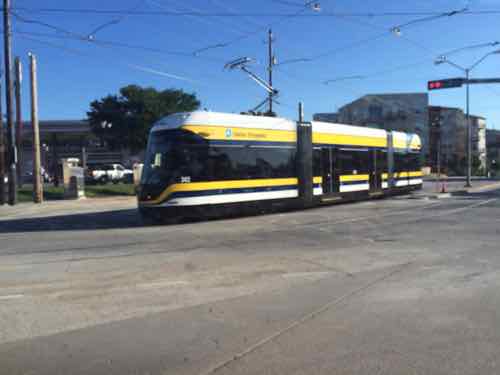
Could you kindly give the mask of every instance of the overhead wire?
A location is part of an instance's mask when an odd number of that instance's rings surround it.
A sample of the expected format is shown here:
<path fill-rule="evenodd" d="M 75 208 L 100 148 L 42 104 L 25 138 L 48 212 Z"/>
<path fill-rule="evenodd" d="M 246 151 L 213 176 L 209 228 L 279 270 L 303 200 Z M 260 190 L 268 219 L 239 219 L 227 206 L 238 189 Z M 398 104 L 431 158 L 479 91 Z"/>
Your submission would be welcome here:
<path fill-rule="evenodd" d="M 88 44 L 100 46 L 125 48 L 139 50 L 161 54 L 184 57 L 197 58 L 222 64 L 223 60 L 206 56 L 194 56 L 190 52 L 172 51 L 138 45 L 115 41 L 110 41 L 94 38 L 89 38 L 88 35 L 79 33 L 45 22 L 28 18 L 21 16 L 16 13 L 12 13 L 21 23 L 34 24 L 45 27 L 60 33 L 61 34 L 42 34 L 38 33 L 38 36 L 57 38 L 64 37 L 87 43 Z M 28 32 L 16 31 L 21 34 Z M 36 33 L 30 33 L 34 35 Z"/>
<path fill-rule="evenodd" d="M 457 48 L 440 54 L 440 56 L 447 57 L 451 55 L 459 53 L 466 50 L 477 49 L 479 49 L 489 47 L 493 47 L 499 45 L 500 43 L 499 41 L 493 41 L 495 42 L 484 43 L 480 43 L 468 46 Z"/>
<path fill-rule="evenodd" d="M 118 24 L 122 22 L 131 16 L 130 14 L 125 14 L 104 23 L 96 27 L 90 32 L 88 34 L 88 38 L 95 38 L 95 34 L 105 29 Z M 143 6 L 146 0 L 139 0 L 138 3 L 130 10 L 136 10 Z"/>
<path fill-rule="evenodd" d="M 286 64 L 302 62 L 312 62 L 353 48 L 382 39 L 391 35 L 395 35 L 392 28 L 387 29 L 385 27 L 364 21 L 351 19 L 340 15 L 335 16 L 345 22 L 366 26 L 377 31 L 382 30 L 380 33 L 368 38 L 358 40 L 336 48 L 314 55 L 301 57 L 287 60 L 282 64 Z M 413 45 L 418 48 L 426 51 L 426 53 L 434 58 L 435 56 L 434 52 L 429 48 L 423 44 L 406 37 L 406 36 L 399 34 L 397 37 Z M 459 14 L 454 11 L 445 14 Z M 439 18 L 442 18 L 444 13 L 440 13 Z"/>
<path fill-rule="evenodd" d="M 438 16 L 443 17 L 443 14 L 450 13 L 445 11 L 405 11 L 383 12 L 323 12 L 315 14 L 301 13 L 299 14 L 275 12 L 244 12 L 240 13 L 226 12 L 197 12 L 189 11 L 185 12 L 165 11 L 137 11 L 122 9 L 108 9 L 82 8 L 68 8 L 46 7 L 37 8 L 21 7 L 13 7 L 13 11 L 21 11 L 35 13 L 66 14 L 132 15 L 143 16 L 164 16 L 179 17 L 193 15 L 212 17 L 287 17 L 291 16 L 298 17 L 335 17 L 339 16 L 365 18 L 389 17 L 402 16 L 430 16 Z M 488 10 L 476 10 L 474 11 L 468 10 L 460 14 L 467 15 L 493 15 L 500 14 L 500 10 L 492 9 Z"/>
<path fill-rule="evenodd" d="M 207 0 L 211 3 L 220 9 L 223 9 L 231 13 L 236 14 L 237 14 L 237 11 L 236 11 L 232 8 L 224 4 L 222 4 L 217 0 Z M 253 27 L 263 27 L 263 25 L 253 20 L 251 17 L 244 16 L 242 17 L 238 17 L 241 18 L 248 23 L 253 25 Z"/>
<path fill-rule="evenodd" d="M 119 42 L 110 42 L 98 40 L 89 40 L 88 36 L 78 34 L 44 22 L 35 20 L 29 20 L 23 17 L 21 19 L 17 13 L 14 15 L 23 22 L 36 24 L 50 28 L 57 32 L 65 34 L 67 38 L 98 44 L 124 48 L 129 48 L 145 50 L 158 53 L 164 53 L 186 57 L 189 56 L 194 57 L 191 53 L 167 51 L 141 46 L 135 46 Z M 452 15 L 451 12 L 446 13 L 442 12 L 424 13 L 420 12 L 406 12 L 402 13 L 388 12 L 373 14 L 335 13 L 325 14 L 328 16 L 346 19 L 346 17 L 361 17 L 368 16 L 370 17 L 394 15 L 430 15 L 419 20 L 410 21 L 398 26 L 403 27 Z M 310 57 L 291 59 L 290 63 L 295 62 L 307 62 L 322 58 L 334 53 L 340 52 L 381 38 L 391 34 L 392 29 L 388 31 L 384 28 L 385 32 L 372 37 L 357 41 L 330 51 L 324 52 Z M 204 15 L 222 17 L 248 17 L 249 13 L 215 13 L 185 12 L 181 13 L 161 12 L 157 15 Z M 391 73 L 398 70 L 409 68 L 413 66 L 420 65 L 423 61 L 409 64 L 407 64 L 367 75 L 364 77 L 369 78 Z M 229 45 L 262 31 L 258 29 L 227 42 L 222 43 L 201 50 L 205 50 Z M 293 14 L 282 14 L 283 18 L 274 23 L 276 24 L 290 17 L 296 17 L 304 15 L 308 8 L 305 7 L 299 11 Z M 399 36 L 399 38 L 403 39 L 428 52 L 432 52 L 430 49 L 418 42 L 416 42 L 405 37 Z M 496 14 L 497 11 L 464 11 L 460 14 Z M 152 12 L 136 11 L 132 12 L 126 11 L 120 14 L 134 15 L 146 15 Z M 101 11 L 97 10 L 99 14 L 117 14 L 112 11 Z M 370 27 L 381 29 L 381 26 L 371 25 Z M 361 24 L 361 22 L 350 19 L 350 21 Z M 198 59 L 200 50 L 197 50 L 199 52 L 194 54 Z M 43 12 L 49 9 L 37 9 Z M 455 53 L 461 49 L 449 51 Z M 269 16 L 276 16 L 276 14 L 266 14 Z M 307 16 L 319 16 L 318 14 L 310 15 Z M 453 15 L 460 13 L 457 10 Z M 52 11 L 57 11 L 52 7 Z M 90 9 L 88 13 L 92 13 Z"/>
<path fill-rule="evenodd" d="M 259 33 L 266 29 L 270 28 L 290 18 L 296 17 L 298 15 L 307 11 L 308 9 L 308 5 L 312 4 L 315 0 L 310 0 L 305 3 L 304 8 L 294 13 L 284 16 L 280 18 L 272 24 L 267 25 L 264 27 L 259 27 L 252 31 L 231 40 L 226 41 L 206 46 L 193 51 L 193 54 L 199 54 L 208 50 L 218 48 L 224 48 L 241 41 Z"/>
<path fill-rule="evenodd" d="M 230 24 L 226 22 L 222 22 L 209 18 L 199 15 L 192 14 L 187 16 L 207 25 L 212 26 L 215 24 L 219 26 L 222 26 L 233 33 L 240 34 L 246 33 L 249 30 L 245 30 L 236 25 Z M 200 9 L 184 4 L 179 8 L 178 6 L 174 7 L 170 6 L 167 8 L 162 2 L 154 0 L 145 0 L 149 3 L 163 10 L 171 9 L 179 13 L 183 13 L 183 9 L 187 9 L 188 12 L 198 13 L 200 14 L 204 13 Z M 166 0 L 166 2 L 171 3 L 169 0 Z"/>
<path fill-rule="evenodd" d="M 171 73 L 143 66 L 133 63 L 124 62 L 121 60 L 117 61 L 114 61 L 118 64 L 132 69 L 157 75 L 178 80 L 184 81 L 197 84 L 199 81 L 186 77 Z M 71 54 L 80 56 L 85 57 L 92 58 L 94 57 L 81 51 L 54 43 L 42 40 L 25 35 L 19 35 L 20 38 L 25 39 L 30 41 L 48 46 L 54 48 L 59 49 Z"/>
<path fill-rule="evenodd" d="M 451 17 L 465 12 L 469 10 L 466 7 L 461 9 L 447 12 L 444 12 L 440 14 L 429 16 L 411 20 L 401 24 L 394 26 L 394 30 L 399 29 L 410 26 L 416 24 L 431 21 L 438 19 L 447 17 Z"/>

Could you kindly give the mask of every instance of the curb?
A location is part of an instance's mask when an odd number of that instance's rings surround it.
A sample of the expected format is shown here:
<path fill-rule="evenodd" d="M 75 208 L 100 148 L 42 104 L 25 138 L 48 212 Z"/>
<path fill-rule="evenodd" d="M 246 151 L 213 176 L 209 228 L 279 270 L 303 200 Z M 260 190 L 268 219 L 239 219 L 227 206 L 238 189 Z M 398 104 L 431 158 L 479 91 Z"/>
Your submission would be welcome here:
<path fill-rule="evenodd" d="M 466 189 L 455 190 L 444 193 L 424 193 L 412 195 L 412 199 L 438 199 L 449 198 L 455 196 L 462 196 L 470 194 L 485 192 L 497 189 L 500 189 L 500 181 L 496 181 L 498 182 L 491 183 L 483 186 L 473 187 Z"/>
<path fill-rule="evenodd" d="M 496 190 L 494 189 L 500 188 L 500 182 L 496 182 L 485 185 L 477 187 L 473 187 L 466 190 L 468 194 L 469 193 L 474 193 L 483 192 L 491 190 Z"/>

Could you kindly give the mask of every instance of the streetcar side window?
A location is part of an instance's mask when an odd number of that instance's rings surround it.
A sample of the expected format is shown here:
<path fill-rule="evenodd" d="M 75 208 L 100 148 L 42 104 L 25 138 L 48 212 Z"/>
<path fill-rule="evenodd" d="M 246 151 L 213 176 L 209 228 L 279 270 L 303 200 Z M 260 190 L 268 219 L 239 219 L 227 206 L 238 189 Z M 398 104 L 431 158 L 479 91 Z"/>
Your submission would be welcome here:
<path fill-rule="evenodd" d="M 394 171 L 397 172 L 405 172 L 409 171 L 409 154 L 404 152 L 395 152 L 394 155 Z"/>
<path fill-rule="evenodd" d="M 282 148 L 236 147 L 229 147 L 220 146 L 210 148 L 210 154 L 208 158 L 213 164 L 213 173 L 214 179 L 219 180 L 258 178 L 283 178 L 295 176 L 295 150 Z"/>
<path fill-rule="evenodd" d="M 418 153 L 409 153 L 408 156 L 408 165 L 409 171 L 419 171 L 421 168 L 420 161 L 420 157 Z"/>
<path fill-rule="evenodd" d="M 341 174 L 349 175 L 356 174 L 365 174 L 369 172 L 371 167 L 370 164 L 370 156 L 368 150 L 354 150 L 340 149 L 337 155 L 337 162 L 341 172 Z"/>
<path fill-rule="evenodd" d="M 376 152 L 376 156 L 377 160 L 376 159 L 377 169 L 378 171 L 383 173 L 387 173 L 388 171 L 388 158 L 387 151 L 385 150 L 381 150 Z"/>

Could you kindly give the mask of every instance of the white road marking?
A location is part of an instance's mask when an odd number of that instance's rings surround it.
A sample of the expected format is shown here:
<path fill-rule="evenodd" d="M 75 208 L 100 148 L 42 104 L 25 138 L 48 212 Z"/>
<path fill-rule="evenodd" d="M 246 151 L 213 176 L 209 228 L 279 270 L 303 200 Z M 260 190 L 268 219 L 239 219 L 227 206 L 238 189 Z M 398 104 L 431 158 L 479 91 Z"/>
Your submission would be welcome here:
<path fill-rule="evenodd" d="M 0 300 L 6 300 L 17 299 L 24 298 L 24 295 L 22 294 L 14 294 L 10 295 L 6 295 L 2 296 L 0 294 Z"/>
<path fill-rule="evenodd" d="M 138 289 L 139 288 L 144 288 L 146 289 L 153 288 L 177 286 L 178 286 L 191 284 L 187 281 L 179 280 L 168 280 L 166 281 L 160 281 L 156 282 L 146 283 L 137 284 Z"/>
<path fill-rule="evenodd" d="M 327 276 L 332 274 L 332 272 L 330 271 L 312 271 L 310 272 L 296 272 L 286 273 L 282 275 L 285 278 L 295 278 L 293 277 L 305 278 L 319 276 Z"/>

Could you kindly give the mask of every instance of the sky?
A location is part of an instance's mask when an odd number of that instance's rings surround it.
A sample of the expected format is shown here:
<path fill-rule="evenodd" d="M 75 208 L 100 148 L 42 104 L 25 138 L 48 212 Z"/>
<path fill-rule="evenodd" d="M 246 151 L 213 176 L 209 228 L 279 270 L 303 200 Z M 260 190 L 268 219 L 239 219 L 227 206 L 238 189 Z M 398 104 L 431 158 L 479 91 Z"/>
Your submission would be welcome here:
<path fill-rule="evenodd" d="M 12 0 L 14 9 L 13 24 L 13 54 L 20 57 L 24 65 L 23 96 L 23 116 L 29 119 L 28 52 L 34 53 L 38 60 L 40 119 L 85 119 L 91 101 L 118 92 L 120 87 L 130 84 L 154 87 L 158 89 L 179 88 L 197 95 L 205 109 L 223 112 L 240 112 L 252 108 L 265 98 L 266 92 L 241 71 L 224 69 L 224 64 L 239 57 L 251 57 L 254 61 L 248 68 L 265 78 L 267 59 L 267 28 L 271 25 L 275 39 L 273 45 L 278 65 L 274 69 L 274 86 L 280 92 L 275 109 L 279 116 L 297 119 L 297 102 L 304 102 L 306 121 L 316 112 L 331 112 L 365 94 L 408 92 L 426 92 L 428 80 L 462 76 L 462 72 L 448 65 L 434 65 L 434 59 L 443 53 L 466 46 L 500 41 L 499 14 L 458 14 L 400 27 L 401 36 L 389 32 L 391 28 L 425 17 L 402 13 L 449 12 L 467 7 L 471 11 L 500 10 L 500 0 L 395 0 L 318 0 L 322 11 L 314 12 L 301 6 L 302 0 L 87 0 L 60 1 Z M 500 129 L 500 85 L 473 85 L 471 89 L 471 113 L 486 117 L 488 127 Z M 465 108 L 465 92 L 464 88 L 430 92 L 430 104 Z M 472 78 L 500 77 L 500 54 L 490 56 L 471 73 Z M 469 66 L 495 47 L 467 49 L 448 58 L 461 66 Z M 160 12 L 193 12 L 224 15 L 220 16 L 177 15 L 168 17 Z M 102 12 L 111 10 L 124 10 L 131 14 L 125 16 Z M 291 63 L 285 62 L 298 59 L 310 59 Z M 382 13 L 401 13 L 387 16 Z"/>

